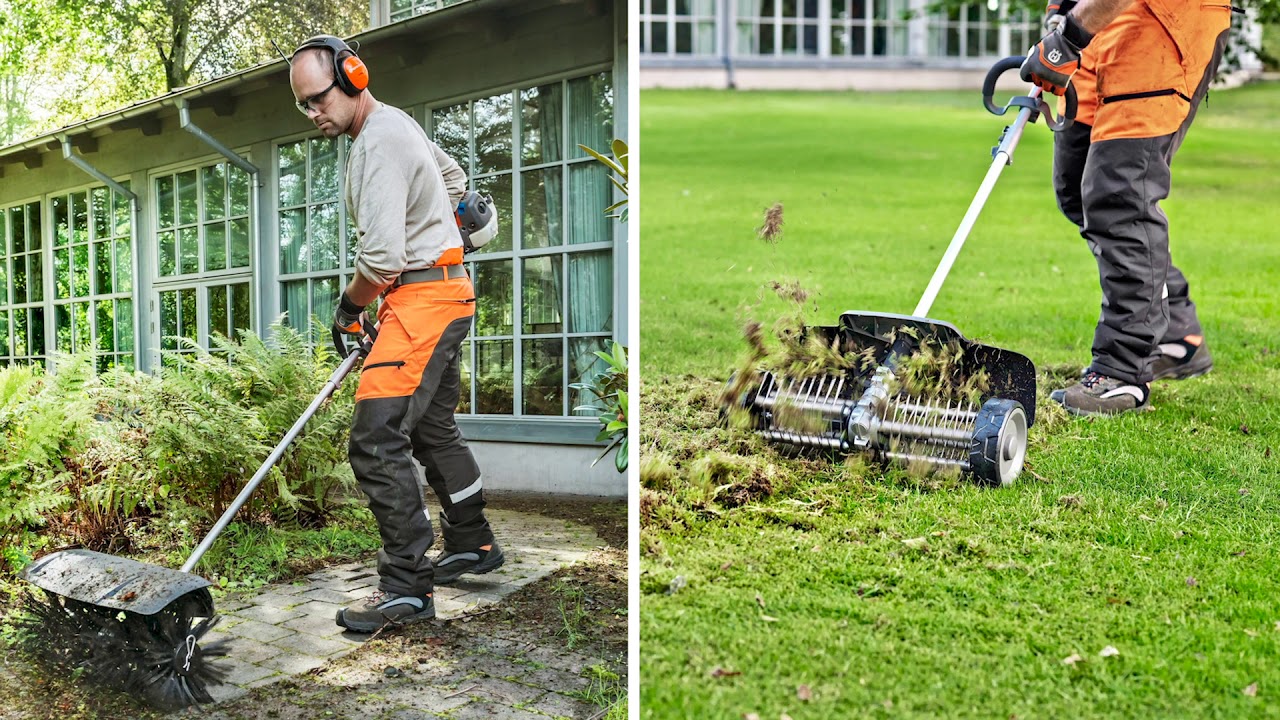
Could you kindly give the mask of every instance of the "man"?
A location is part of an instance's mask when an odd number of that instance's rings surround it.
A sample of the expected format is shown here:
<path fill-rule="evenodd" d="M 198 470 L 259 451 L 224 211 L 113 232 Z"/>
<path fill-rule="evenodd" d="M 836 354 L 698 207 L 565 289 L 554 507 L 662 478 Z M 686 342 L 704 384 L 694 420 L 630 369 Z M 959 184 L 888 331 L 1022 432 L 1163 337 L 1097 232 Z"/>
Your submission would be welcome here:
<path fill-rule="evenodd" d="M 1070 81 L 1079 95 L 1076 124 L 1055 136 L 1054 183 L 1060 210 L 1078 226 L 1097 260 L 1103 297 L 1101 312 L 1092 347 L 1092 361 L 1079 383 L 1050 395 L 1077 415 L 1109 415 L 1150 409 L 1150 382 L 1164 378 L 1182 379 L 1206 373 L 1213 365 L 1183 273 L 1170 261 L 1168 222 L 1158 203 L 1171 191 L 1170 165 L 1218 68 L 1230 25 L 1231 3 L 1196 0 L 1081 0 L 1070 12 L 1051 21 L 1051 30 L 1030 52 L 1020 74 L 1049 92 L 1061 95 Z M 1051 0 L 1050 16 L 1057 14 L 1056 0 Z"/>
<path fill-rule="evenodd" d="M 344 42 L 333 36 L 317 36 L 300 45 L 290 61 L 290 83 L 298 106 L 326 137 L 351 136 L 344 197 L 362 242 L 350 283 L 340 298 L 333 325 L 341 332 L 372 339 L 357 391 L 349 452 L 351 465 L 378 523 L 383 546 L 378 555 L 379 591 L 366 601 L 338 611 L 337 624 L 356 632 L 373 632 L 388 623 L 404 623 L 434 618 L 433 585 L 452 583 L 463 573 L 487 573 L 505 561 L 487 521 L 479 468 L 456 425 L 454 415 L 460 392 L 459 353 L 474 314 L 474 289 L 463 264 L 463 244 L 453 212 L 465 189 L 465 174 L 404 111 L 377 102 L 367 88 L 368 70 Z M 427 481 L 440 500 L 444 550 L 433 562 L 426 554 L 434 539 L 413 459 L 422 463 Z M 376 332 L 365 324 L 363 309 L 381 295 Z"/>

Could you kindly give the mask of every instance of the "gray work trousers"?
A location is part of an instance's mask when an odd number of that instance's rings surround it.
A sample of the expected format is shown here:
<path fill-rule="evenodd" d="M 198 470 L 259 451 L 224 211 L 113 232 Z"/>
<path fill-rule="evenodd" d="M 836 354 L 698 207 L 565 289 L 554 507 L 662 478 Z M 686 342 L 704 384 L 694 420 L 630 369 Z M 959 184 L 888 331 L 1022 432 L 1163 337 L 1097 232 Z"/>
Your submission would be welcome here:
<path fill-rule="evenodd" d="M 383 547 L 377 555 L 381 591 L 418 597 L 434 590 L 434 568 L 427 553 L 435 538 L 425 506 L 414 458 L 423 466 L 427 483 L 438 497 L 442 510 L 440 517 L 446 552 L 473 550 L 495 540 L 483 511 L 485 504 L 478 466 L 453 417 L 460 397 L 459 349 L 469 330 L 470 317 L 452 321 L 443 331 L 414 392 L 408 396 L 367 398 L 356 402 L 349 452 L 352 468 L 378 522 Z M 365 372 L 378 372 L 367 364 Z"/>
<path fill-rule="evenodd" d="M 1185 275 L 1170 260 L 1168 220 L 1158 204 L 1171 190 L 1171 163 L 1216 72 L 1226 40 L 1225 32 L 1195 94 L 1190 99 L 1190 111 L 1179 129 L 1170 135 L 1148 138 L 1120 138 L 1091 142 L 1091 126 L 1078 123 L 1055 136 L 1053 181 L 1059 208 L 1080 230 L 1097 261 L 1102 295 L 1100 318 L 1095 331 L 1090 370 L 1131 383 L 1150 383 L 1159 343 L 1203 334 Z"/>

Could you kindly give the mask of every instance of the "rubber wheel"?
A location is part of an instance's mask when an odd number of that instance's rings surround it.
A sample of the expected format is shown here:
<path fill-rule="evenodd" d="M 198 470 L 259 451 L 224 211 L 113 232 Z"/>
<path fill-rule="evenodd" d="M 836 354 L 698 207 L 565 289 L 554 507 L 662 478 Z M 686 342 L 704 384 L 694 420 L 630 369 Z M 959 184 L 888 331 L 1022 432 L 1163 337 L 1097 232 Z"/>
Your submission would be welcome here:
<path fill-rule="evenodd" d="M 1027 444 L 1027 418 L 1023 406 L 1017 401 L 1000 398 L 992 398 L 986 402 L 978 412 L 969 449 L 970 470 L 979 480 L 989 485 L 1010 486 L 1023 470 Z"/>

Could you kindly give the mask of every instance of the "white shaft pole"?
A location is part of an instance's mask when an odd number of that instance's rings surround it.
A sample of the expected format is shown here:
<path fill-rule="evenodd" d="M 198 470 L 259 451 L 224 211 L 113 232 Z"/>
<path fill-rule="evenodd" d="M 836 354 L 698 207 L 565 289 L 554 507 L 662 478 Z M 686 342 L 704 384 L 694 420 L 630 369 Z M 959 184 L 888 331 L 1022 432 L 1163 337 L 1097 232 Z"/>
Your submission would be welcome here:
<path fill-rule="evenodd" d="M 1012 155 L 1033 110 L 1023 107 L 995 152 L 993 161 L 981 185 L 923 295 L 912 315 L 918 317 L 927 317 L 933 303 L 960 251 L 963 246 L 1004 167 L 1011 163 Z"/>

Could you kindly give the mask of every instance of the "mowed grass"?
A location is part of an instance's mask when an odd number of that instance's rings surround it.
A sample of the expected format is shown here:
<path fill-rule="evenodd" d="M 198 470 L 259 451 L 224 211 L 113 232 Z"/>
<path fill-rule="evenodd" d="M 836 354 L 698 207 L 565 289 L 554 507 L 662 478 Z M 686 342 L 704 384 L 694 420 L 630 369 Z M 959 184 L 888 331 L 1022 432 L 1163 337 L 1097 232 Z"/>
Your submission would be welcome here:
<path fill-rule="evenodd" d="M 715 425 L 714 392 L 745 351 L 742 322 L 782 310 L 765 284 L 796 279 L 811 292 L 809 321 L 831 325 L 845 309 L 911 313 L 990 163 L 989 152 L 1006 120 L 983 112 L 976 93 L 827 94 L 648 91 L 641 94 L 639 167 L 642 483 L 641 715 L 654 718 L 973 717 L 977 718 L 1280 717 L 1280 229 L 1280 85 L 1212 92 L 1175 161 L 1173 195 L 1163 206 L 1171 220 L 1173 258 L 1189 277 L 1216 363 L 1213 373 L 1192 381 L 1157 383 L 1150 414 L 1095 421 L 1070 418 L 1048 404 L 1049 378 L 1042 376 L 1038 423 L 1032 428 L 1027 471 L 1013 488 L 992 491 L 964 483 L 930 483 L 861 462 L 791 461 Z M 1054 204 L 1050 182 L 1051 134 L 1038 124 L 1029 128 L 930 313 L 974 339 L 1024 353 L 1059 382 L 1087 363 L 1100 300 L 1095 260 Z M 765 209 L 776 201 L 785 204 L 785 230 L 775 245 L 755 237 Z M 763 476 L 773 492 L 734 493 Z"/>

